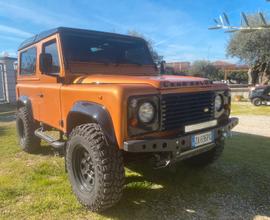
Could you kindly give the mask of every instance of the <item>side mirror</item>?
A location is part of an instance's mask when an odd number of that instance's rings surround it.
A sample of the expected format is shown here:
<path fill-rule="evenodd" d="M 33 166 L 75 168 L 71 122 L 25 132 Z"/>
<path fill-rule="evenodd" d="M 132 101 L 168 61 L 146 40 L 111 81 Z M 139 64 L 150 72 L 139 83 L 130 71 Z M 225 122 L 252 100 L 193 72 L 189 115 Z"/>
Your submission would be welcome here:
<path fill-rule="evenodd" d="M 160 74 L 165 74 L 165 67 L 166 63 L 163 59 L 160 63 Z"/>
<path fill-rule="evenodd" d="M 50 73 L 52 69 L 52 55 L 47 53 L 41 53 L 39 57 L 39 61 L 40 69 L 41 72 L 47 74 L 45 73 Z"/>

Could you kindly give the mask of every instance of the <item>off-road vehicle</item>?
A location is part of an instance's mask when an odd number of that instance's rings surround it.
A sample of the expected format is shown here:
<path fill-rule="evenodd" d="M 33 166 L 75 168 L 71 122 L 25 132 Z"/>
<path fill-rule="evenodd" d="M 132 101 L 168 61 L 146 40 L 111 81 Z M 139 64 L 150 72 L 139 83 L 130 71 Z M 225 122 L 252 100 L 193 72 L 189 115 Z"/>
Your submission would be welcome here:
<path fill-rule="evenodd" d="M 259 86 L 252 87 L 249 92 L 249 98 L 252 104 L 256 106 L 266 105 L 270 105 L 270 86 L 264 85 L 257 85 Z"/>
<path fill-rule="evenodd" d="M 230 112 L 230 92 L 226 84 L 212 84 L 208 79 L 183 76 L 161 75 L 153 61 L 152 57 L 145 40 L 141 38 L 117 34 L 61 27 L 41 33 L 27 40 L 20 45 L 18 52 L 17 102 L 17 128 L 20 146 L 25 151 L 31 153 L 39 150 L 41 139 L 47 141 L 53 147 L 64 151 L 66 167 L 73 191 L 80 202 L 93 211 L 100 211 L 113 205 L 120 199 L 124 183 L 124 171 L 123 156 L 150 155 L 154 158 L 153 162 L 155 168 L 161 168 L 182 160 L 192 165 L 203 166 L 212 162 L 220 156 L 224 146 L 224 137 L 238 122 L 237 118 L 229 118 Z M 48 130 L 59 131 L 59 139 L 48 134 Z"/>

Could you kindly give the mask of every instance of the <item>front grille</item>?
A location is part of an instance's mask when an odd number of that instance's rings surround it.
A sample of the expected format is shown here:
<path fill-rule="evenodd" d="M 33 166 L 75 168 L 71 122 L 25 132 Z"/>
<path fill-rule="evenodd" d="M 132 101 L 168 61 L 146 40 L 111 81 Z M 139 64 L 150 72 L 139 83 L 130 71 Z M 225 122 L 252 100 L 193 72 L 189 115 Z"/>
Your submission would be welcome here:
<path fill-rule="evenodd" d="M 161 126 L 162 130 L 170 130 L 174 129 L 181 128 L 186 125 L 198 123 L 208 121 L 214 119 L 214 104 L 215 92 L 201 92 L 199 93 L 177 94 L 165 94 L 161 96 Z"/>

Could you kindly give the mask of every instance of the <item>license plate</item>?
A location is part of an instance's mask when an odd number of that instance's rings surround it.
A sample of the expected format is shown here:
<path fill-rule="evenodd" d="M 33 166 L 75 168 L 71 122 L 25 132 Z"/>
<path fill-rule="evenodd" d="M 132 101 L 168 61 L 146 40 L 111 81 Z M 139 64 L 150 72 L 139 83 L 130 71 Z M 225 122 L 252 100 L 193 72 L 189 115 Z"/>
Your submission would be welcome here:
<path fill-rule="evenodd" d="M 214 138 L 214 132 L 212 131 L 208 132 L 207 132 L 195 135 L 192 135 L 191 140 L 192 144 L 192 148 L 213 142 Z"/>

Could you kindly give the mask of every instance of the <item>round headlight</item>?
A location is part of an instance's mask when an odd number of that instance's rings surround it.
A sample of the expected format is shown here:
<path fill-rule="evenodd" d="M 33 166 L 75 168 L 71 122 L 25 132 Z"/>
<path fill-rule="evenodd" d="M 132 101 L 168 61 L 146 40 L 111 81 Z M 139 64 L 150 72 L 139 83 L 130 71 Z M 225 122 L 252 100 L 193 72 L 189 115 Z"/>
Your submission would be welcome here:
<path fill-rule="evenodd" d="M 223 100 L 221 96 L 222 95 L 217 95 L 215 98 L 215 109 L 216 111 L 220 111 L 222 109 L 223 105 Z"/>
<path fill-rule="evenodd" d="M 148 123 L 152 121 L 154 117 L 155 111 L 155 109 L 153 105 L 149 102 L 145 102 L 141 104 L 138 111 L 138 116 L 140 121 L 144 123 Z"/>

